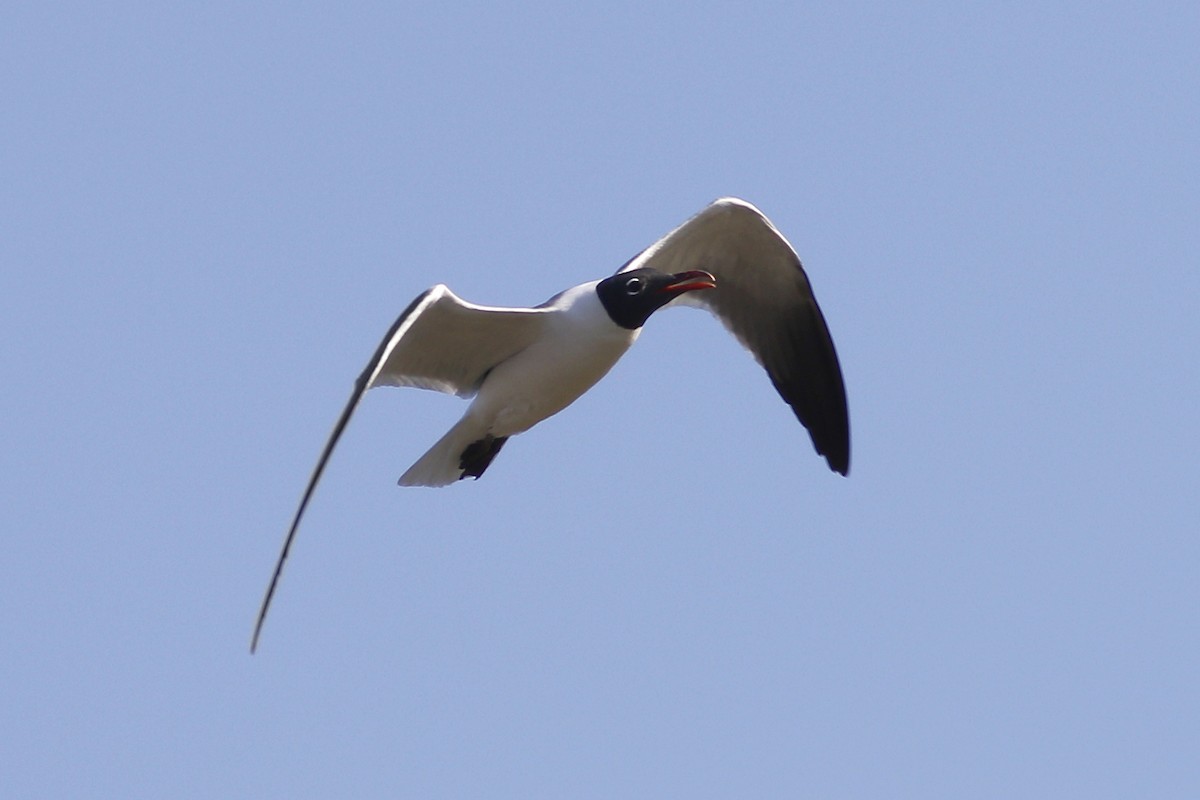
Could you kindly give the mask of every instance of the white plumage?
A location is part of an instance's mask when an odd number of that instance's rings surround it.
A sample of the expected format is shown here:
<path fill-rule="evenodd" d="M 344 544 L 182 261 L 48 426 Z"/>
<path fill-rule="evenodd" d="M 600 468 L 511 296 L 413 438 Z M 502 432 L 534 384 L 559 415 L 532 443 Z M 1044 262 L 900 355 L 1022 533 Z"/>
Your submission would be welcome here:
<path fill-rule="evenodd" d="M 408 332 L 395 336 L 402 341 L 388 351 L 367 387 L 383 385 L 411 385 L 438 389 L 474 399 L 460 421 L 398 480 L 402 486 L 444 486 L 464 477 L 460 457 L 467 446 L 488 436 L 500 439 L 523 432 L 566 407 L 600 380 L 635 341 L 641 329 L 630 330 L 614 325 L 595 293 L 596 280 L 563 292 L 547 305 L 534 309 L 499 309 L 466 304 L 443 286 L 436 287 L 437 298 L 421 312 Z"/>
<path fill-rule="evenodd" d="M 431 389 L 473 399 L 462 418 L 402 475 L 399 482 L 406 486 L 440 486 L 483 474 L 506 440 L 567 407 L 603 377 L 635 341 L 644 322 L 656 309 L 675 300 L 712 311 L 765 369 L 772 383 L 810 433 L 813 445 L 835 471 L 845 474 L 849 466 L 849 428 L 842 374 L 828 329 L 794 249 L 767 218 L 746 201 L 728 197 L 715 202 L 632 259 L 613 276 L 572 287 L 534 309 L 479 306 L 462 300 L 441 284 L 418 296 L 391 327 L 360 377 L 319 458 L 288 531 L 257 619 L 251 646 L 253 652 L 297 528 L 331 454 L 365 391 L 380 385 Z"/>

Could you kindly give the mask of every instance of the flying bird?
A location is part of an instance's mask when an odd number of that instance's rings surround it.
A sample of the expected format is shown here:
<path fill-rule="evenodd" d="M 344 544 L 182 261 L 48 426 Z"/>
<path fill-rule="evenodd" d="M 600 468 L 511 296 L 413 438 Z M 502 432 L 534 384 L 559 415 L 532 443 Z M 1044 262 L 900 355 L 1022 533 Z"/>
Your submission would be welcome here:
<path fill-rule="evenodd" d="M 380 386 L 419 387 L 473 399 L 462 418 L 399 478 L 403 486 L 443 486 L 468 477 L 481 478 L 508 439 L 566 408 L 604 376 L 636 340 L 644 323 L 658 309 L 671 303 L 701 306 L 713 313 L 764 368 L 777 391 L 809 432 L 814 447 L 833 471 L 846 475 L 850 466 L 849 422 L 843 380 L 833 341 L 796 252 L 772 223 L 754 206 L 737 198 L 721 198 L 627 262 L 615 275 L 569 288 L 534 308 L 487 307 L 463 301 L 444 285 L 434 286 L 413 300 L 387 332 L 360 377 L 318 460 L 290 526 L 257 619 L 251 645 L 254 652 L 283 567 L 303 515 L 330 456 L 366 390 Z"/>

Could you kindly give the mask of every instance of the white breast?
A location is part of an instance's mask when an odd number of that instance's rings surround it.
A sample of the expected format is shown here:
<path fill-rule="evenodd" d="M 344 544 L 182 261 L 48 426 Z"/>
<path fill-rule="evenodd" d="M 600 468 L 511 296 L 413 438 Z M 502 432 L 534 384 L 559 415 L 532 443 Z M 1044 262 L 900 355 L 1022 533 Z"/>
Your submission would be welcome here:
<path fill-rule="evenodd" d="M 595 283 L 588 283 L 570 290 L 552 301 L 555 313 L 548 315 L 546 333 L 530 346 L 493 369 L 481 386 L 478 394 L 467 413 L 484 424 L 492 435 L 499 437 L 520 433 L 568 406 L 604 376 L 637 338 L 638 331 L 622 328 L 613 323 L 594 292 Z"/>

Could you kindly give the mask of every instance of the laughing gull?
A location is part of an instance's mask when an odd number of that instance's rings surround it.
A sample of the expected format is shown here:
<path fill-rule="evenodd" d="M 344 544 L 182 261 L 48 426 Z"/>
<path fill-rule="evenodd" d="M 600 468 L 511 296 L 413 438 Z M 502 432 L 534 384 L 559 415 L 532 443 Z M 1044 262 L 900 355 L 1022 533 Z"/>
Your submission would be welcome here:
<path fill-rule="evenodd" d="M 578 285 L 533 308 L 486 307 L 462 301 L 444 285 L 437 285 L 417 297 L 392 325 L 361 375 L 319 458 L 290 527 L 257 618 L 251 646 L 253 652 L 298 525 L 333 450 L 365 391 L 378 386 L 405 386 L 430 389 L 474 399 L 461 420 L 399 478 L 403 486 L 440 486 L 483 475 L 508 438 L 563 410 L 601 379 L 633 343 L 651 314 L 669 303 L 698 305 L 712 312 L 765 369 L 775 388 L 809 432 L 815 448 L 833 471 L 846 475 L 849 467 L 849 427 L 843 380 L 832 339 L 796 252 L 770 221 L 753 205 L 733 197 L 716 201 L 638 255 L 611 277 Z"/>

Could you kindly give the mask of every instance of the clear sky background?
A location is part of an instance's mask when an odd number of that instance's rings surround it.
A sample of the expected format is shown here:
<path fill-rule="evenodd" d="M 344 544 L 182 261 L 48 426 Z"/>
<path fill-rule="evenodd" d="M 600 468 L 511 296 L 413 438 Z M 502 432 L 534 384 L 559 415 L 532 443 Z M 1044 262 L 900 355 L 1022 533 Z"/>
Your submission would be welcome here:
<path fill-rule="evenodd" d="M 7 797 L 683 797 L 955 797 L 1200 797 L 1200 324 L 1200 47 L 1197 3 L 855 4 L 231 4 L 205 3 L 8 3 L 0 14 L 0 419 L 0 526 L 0 793 Z M 397 488 L 394 481 L 464 410 L 458 399 L 413 389 L 371 391 L 342 441 L 303 525 L 256 657 L 247 653 L 252 623 L 285 529 L 324 439 L 379 338 L 415 294 L 440 281 L 477 303 L 534 305 L 569 285 L 604 276 L 718 195 L 755 202 L 798 247 L 834 334 L 849 390 L 854 456 L 848 479 L 831 474 L 761 371 L 708 315 L 687 308 L 661 313 L 614 372 L 574 406 L 510 443 L 483 479 L 438 490 Z"/>

